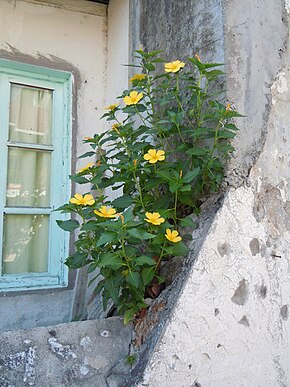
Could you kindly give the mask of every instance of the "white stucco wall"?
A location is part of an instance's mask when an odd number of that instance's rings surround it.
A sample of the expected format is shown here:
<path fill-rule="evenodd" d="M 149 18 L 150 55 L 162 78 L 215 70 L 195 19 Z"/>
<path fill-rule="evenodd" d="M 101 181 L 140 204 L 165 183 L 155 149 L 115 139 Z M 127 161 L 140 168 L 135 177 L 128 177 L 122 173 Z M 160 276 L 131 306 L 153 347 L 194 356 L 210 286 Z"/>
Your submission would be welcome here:
<path fill-rule="evenodd" d="M 225 55 L 227 82 L 227 98 L 245 117 L 235 121 L 241 129 L 234 143 L 237 149 L 226 179 L 230 186 L 220 210 L 216 214 L 174 308 L 146 368 L 140 387 L 290 387 L 290 322 L 289 318 L 290 296 L 290 250 L 290 192 L 289 188 L 290 172 L 290 141 L 289 130 L 290 124 L 289 103 L 290 99 L 289 24 L 289 2 L 266 0 L 260 2 L 229 0 L 223 2 L 224 19 Z M 197 229 L 194 233 L 195 238 L 204 237 Z"/>

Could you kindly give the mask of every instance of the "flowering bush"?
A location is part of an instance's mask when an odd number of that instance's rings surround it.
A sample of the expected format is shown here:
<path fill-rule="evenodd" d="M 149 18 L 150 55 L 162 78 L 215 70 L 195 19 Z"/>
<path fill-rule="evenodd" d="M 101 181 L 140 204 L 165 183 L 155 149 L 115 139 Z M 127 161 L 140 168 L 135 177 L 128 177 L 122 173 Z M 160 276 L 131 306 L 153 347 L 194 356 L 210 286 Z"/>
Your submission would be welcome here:
<path fill-rule="evenodd" d="M 139 73 L 131 78 L 132 89 L 124 91 L 116 103 L 108 106 L 103 116 L 111 125 L 111 129 L 101 134 L 95 134 L 93 138 L 83 139 L 92 149 L 79 157 L 84 158 L 99 155 L 98 160 L 87 164 L 70 178 L 78 184 L 91 184 L 91 191 L 85 195 L 77 194 L 59 210 L 76 214 L 73 220 L 57 221 L 60 227 L 68 231 L 79 230 L 74 252 L 65 262 L 71 268 L 78 268 L 88 265 L 89 273 L 99 269 L 96 292 L 102 292 L 105 308 L 109 299 L 113 300 L 120 314 L 125 314 L 125 322 L 130 320 L 142 308 L 147 307 L 145 300 L 148 288 L 153 281 L 164 282 L 159 270 L 163 261 L 175 256 L 186 256 L 188 249 L 179 234 L 182 227 L 194 227 L 195 224 L 189 215 L 198 211 L 201 198 L 218 188 L 222 180 L 225 161 L 234 149 L 228 142 L 236 135 L 237 128 L 230 119 L 240 115 L 229 106 L 225 106 L 214 98 L 212 83 L 224 73 L 217 69 L 220 64 L 202 63 L 199 57 L 189 58 L 187 63 L 177 60 L 165 64 L 163 73 L 156 72 L 156 64 L 164 62 L 159 56 L 160 52 L 146 53 L 140 50 L 136 53 L 140 60 Z M 111 202 L 104 194 L 109 189 L 120 192 L 120 196 Z"/>

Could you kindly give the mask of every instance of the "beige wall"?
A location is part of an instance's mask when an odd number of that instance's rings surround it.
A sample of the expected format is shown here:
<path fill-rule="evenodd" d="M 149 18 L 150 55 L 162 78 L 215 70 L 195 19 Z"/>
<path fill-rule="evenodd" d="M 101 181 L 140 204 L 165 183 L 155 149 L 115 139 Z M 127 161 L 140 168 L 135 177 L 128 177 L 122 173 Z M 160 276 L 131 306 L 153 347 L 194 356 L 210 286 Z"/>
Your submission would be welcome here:
<path fill-rule="evenodd" d="M 88 150 L 86 146 L 82 144 L 82 137 L 91 135 L 104 129 L 104 124 L 99 120 L 104 111 L 103 108 L 115 98 L 128 84 L 127 68 L 119 65 L 128 62 L 128 6 L 129 0 L 112 0 L 110 6 L 79 0 L 0 0 L 0 58 L 8 59 L 72 72 L 74 77 L 72 161 L 72 172 L 82 166 L 87 160 L 77 160 L 76 156 Z M 0 313 L 1 317 L 0 329 L 7 329 L 24 328 L 41 325 L 47 325 L 67 321 L 72 317 L 74 304 L 81 304 L 83 295 L 86 290 L 86 279 L 82 276 L 77 278 L 76 286 L 72 283 L 71 289 L 59 291 L 32 292 L 5 297 L 0 297 Z M 88 188 L 82 187 L 76 187 L 79 192 Z M 11 310 L 11 301 L 14 305 Z"/>

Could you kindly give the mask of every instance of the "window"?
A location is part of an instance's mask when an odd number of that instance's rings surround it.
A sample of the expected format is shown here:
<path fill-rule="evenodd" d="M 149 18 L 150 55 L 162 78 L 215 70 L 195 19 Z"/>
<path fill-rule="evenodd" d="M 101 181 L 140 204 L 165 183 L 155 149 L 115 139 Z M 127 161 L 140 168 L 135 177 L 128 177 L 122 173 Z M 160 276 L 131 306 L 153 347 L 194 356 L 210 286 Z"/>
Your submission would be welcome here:
<path fill-rule="evenodd" d="M 63 287 L 67 285 L 67 271 L 63 263 L 68 253 L 68 235 L 59 228 L 55 221 L 61 218 L 61 214 L 52 211 L 68 200 L 70 192 L 68 177 L 70 166 L 70 154 L 71 132 L 70 128 L 71 92 L 71 75 L 68 73 L 4 60 L 0 60 L 0 156 L 1 160 L 0 183 L 0 243 L 2 247 L 0 258 L 0 291 Z"/>

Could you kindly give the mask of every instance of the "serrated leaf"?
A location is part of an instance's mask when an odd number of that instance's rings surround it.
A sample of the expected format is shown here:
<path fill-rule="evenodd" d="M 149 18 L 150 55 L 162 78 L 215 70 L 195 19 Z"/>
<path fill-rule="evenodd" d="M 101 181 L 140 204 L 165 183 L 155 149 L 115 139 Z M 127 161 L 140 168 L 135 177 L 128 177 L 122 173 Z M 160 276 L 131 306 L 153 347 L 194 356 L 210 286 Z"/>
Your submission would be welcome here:
<path fill-rule="evenodd" d="M 199 147 L 194 147 L 192 148 L 187 150 L 186 153 L 187 154 L 192 156 L 195 155 L 193 156 L 198 156 L 206 154 L 208 151 L 208 149 Z"/>
<path fill-rule="evenodd" d="M 222 130 L 218 132 L 218 138 L 221 139 L 231 139 L 235 137 L 236 135 L 237 134 L 228 130 Z"/>
<path fill-rule="evenodd" d="M 189 250 L 187 246 L 181 241 L 180 242 L 174 243 L 175 244 L 169 247 L 170 248 L 165 248 L 165 251 L 172 255 L 177 256 L 185 256 L 188 254 Z"/>
<path fill-rule="evenodd" d="M 137 228 L 133 228 L 128 230 L 128 234 L 133 237 L 138 239 L 143 240 L 154 238 L 154 235 L 153 235 L 142 229 Z"/>
<path fill-rule="evenodd" d="M 152 266 L 157 264 L 156 263 L 151 257 L 143 255 L 144 256 L 140 256 L 135 259 L 135 263 L 139 265 L 148 265 Z"/>
<path fill-rule="evenodd" d="M 83 267 L 88 263 L 90 262 L 88 259 L 88 254 L 86 253 L 75 253 L 67 258 L 65 262 L 65 263 L 69 268 L 73 269 L 77 269 Z"/>
<path fill-rule="evenodd" d="M 123 262 L 121 258 L 117 255 L 109 252 L 110 253 L 102 254 L 98 263 L 99 268 L 100 267 L 108 267 L 114 269 L 112 270 L 117 270 L 123 266 Z"/>
<path fill-rule="evenodd" d="M 100 223 L 99 225 L 96 221 L 92 220 L 93 221 L 89 221 L 83 224 L 81 228 L 81 231 L 94 231 L 100 228 Z"/>
<path fill-rule="evenodd" d="M 153 279 L 155 275 L 155 272 L 153 268 L 146 268 L 142 270 L 142 274 L 141 274 L 143 282 L 145 286 L 149 284 Z"/>
<path fill-rule="evenodd" d="M 112 201 L 112 203 L 111 203 L 113 207 L 121 208 L 123 209 L 127 208 L 132 204 L 132 200 L 131 196 L 127 195 L 124 195 Z"/>
<path fill-rule="evenodd" d="M 151 63 L 148 63 L 148 62 L 144 64 L 144 67 L 149 71 L 154 71 L 155 70 L 155 66 Z"/>
<path fill-rule="evenodd" d="M 138 272 L 134 272 L 130 271 L 128 274 L 127 278 L 126 276 L 126 281 L 131 285 L 136 288 L 140 287 L 139 286 L 140 280 L 140 274 Z"/>
<path fill-rule="evenodd" d="M 70 231 L 69 232 L 73 231 L 79 227 L 80 225 L 78 221 L 76 220 L 68 220 L 64 221 L 60 220 L 56 220 L 56 222 L 60 228 L 61 228 L 66 231 Z"/>
<path fill-rule="evenodd" d="M 171 193 L 174 193 L 175 192 L 181 187 L 182 183 L 180 181 L 176 180 L 172 181 L 170 181 L 169 184 L 169 189 Z"/>
<path fill-rule="evenodd" d="M 199 172 L 199 168 L 195 168 L 194 170 L 188 172 L 184 175 L 183 180 L 185 183 L 189 183 L 193 181 L 193 179 L 197 176 Z"/>
<path fill-rule="evenodd" d="M 89 182 L 89 180 L 83 176 L 75 175 L 70 175 L 69 178 L 73 181 L 79 184 L 85 184 Z"/>
<path fill-rule="evenodd" d="M 135 313 L 134 309 L 127 309 L 124 314 L 124 324 L 126 325 L 131 321 L 132 321 L 135 315 Z"/>
<path fill-rule="evenodd" d="M 107 232 L 102 233 L 96 245 L 98 247 L 99 247 L 107 243 L 117 242 L 117 236 L 115 232 L 111 232 L 107 231 Z"/>
<path fill-rule="evenodd" d="M 197 223 L 190 217 L 188 217 L 190 216 L 186 217 L 180 220 L 179 223 L 181 227 L 190 227 L 195 228 L 197 227 Z"/>
<path fill-rule="evenodd" d="M 92 151 L 88 151 L 90 152 L 87 152 L 78 157 L 79 158 L 83 158 L 90 157 L 96 154 L 96 153 Z"/>

